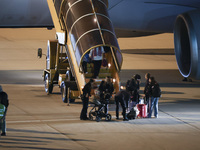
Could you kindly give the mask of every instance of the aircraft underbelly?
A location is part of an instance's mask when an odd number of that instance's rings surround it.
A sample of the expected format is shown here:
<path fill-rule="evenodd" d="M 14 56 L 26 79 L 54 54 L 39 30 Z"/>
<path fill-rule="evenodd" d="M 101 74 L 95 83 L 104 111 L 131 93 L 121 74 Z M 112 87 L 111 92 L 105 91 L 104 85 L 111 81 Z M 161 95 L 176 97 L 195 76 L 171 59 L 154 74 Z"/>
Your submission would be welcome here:
<path fill-rule="evenodd" d="M 115 28 L 118 29 L 122 29 L 134 31 L 157 32 L 172 32 L 174 26 L 175 18 L 180 14 L 197 8 L 193 7 L 195 6 L 199 7 L 199 1 L 197 4 L 195 0 L 168 0 L 166 1 L 156 0 L 109 0 L 109 14 Z M 46 0 L 18 0 L 16 1 L 4 0 L 0 2 L 0 27 L 49 27 L 53 26 L 53 24 Z"/>
<path fill-rule="evenodd" d="M 48 7 L 46 0 L 21 0 L 13 1 L 5 0 L 0 2 L 0 27 L 38 27 L 36 26 L 42 27 L 51 26 L 53 25 L 52 21 Z"/>
<path fill-rule="evenodd" d="M 162 32 L 173 32 L 174 23 L 177 16 L 182 13 L 192 10 L 197 9 L 193 7 L 182 6 L 178 5 L 154 4 L 155 3 L 144 3 L 133 1 L 122 1 L 122 2 L 109 9 L 109 13 L 112 21 L 115 28 L 122 29 L 138 31 Z"/>

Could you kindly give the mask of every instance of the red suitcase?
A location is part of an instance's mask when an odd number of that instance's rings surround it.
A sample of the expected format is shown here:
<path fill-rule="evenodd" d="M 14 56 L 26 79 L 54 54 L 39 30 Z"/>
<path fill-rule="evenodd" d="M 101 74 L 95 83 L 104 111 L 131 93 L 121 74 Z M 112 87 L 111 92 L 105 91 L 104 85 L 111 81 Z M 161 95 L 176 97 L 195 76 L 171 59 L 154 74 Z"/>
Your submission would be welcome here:
<path fill-rule="evenodd" d="M 138 113 L 137 117 L 143 118 L 147 117 L 147 105 L 145 104 L 137 104 L 137 107 L 139 111 L 139 115 Z"/>

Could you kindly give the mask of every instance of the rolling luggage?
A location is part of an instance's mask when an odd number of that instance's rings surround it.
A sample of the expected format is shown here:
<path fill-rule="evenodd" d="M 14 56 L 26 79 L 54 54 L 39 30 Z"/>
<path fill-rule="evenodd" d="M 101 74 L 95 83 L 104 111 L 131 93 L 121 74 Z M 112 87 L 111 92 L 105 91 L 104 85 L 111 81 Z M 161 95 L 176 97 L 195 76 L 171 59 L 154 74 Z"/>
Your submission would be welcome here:
<path fill-rule="evenodd" d="M 145 104 L 137 104 L 137 107 L 139 111 L 139 114 L 136 116 L 142 118 L 146 118 L 147 116 L 147 105 Z"/>

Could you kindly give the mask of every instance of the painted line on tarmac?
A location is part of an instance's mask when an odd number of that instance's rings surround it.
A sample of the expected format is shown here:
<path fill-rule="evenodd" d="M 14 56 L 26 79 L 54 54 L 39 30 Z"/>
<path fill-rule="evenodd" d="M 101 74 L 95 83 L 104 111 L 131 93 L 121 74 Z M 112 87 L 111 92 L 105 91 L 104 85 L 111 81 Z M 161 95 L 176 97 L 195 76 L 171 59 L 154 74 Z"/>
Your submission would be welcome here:
<path fill-rule="evenodd" d="M 159 109 L 160 112 L 162 112 L 167 115 L 170 116 L 175 119 L 181 122 L 194 128 L 198 130 L 199 132 L 200 128 L 194 125 L 189 122 L 192 118 L 188 118 L 186 119 L 188 120 L 183 120 L 187 118 L 186 117 L 181 117 L 177 116 L 179 117 L 173 115 L 169 113 Z M 195 119 L 197 119 L 196 117 Z"/>

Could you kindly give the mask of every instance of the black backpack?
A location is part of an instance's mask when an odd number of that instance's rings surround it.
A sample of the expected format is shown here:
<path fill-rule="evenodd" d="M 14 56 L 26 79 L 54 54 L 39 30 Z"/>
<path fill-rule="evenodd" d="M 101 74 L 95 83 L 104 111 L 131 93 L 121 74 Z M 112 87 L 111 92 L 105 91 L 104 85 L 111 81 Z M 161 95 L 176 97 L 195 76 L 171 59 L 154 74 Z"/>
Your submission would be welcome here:
<path fill-rule="evenodd" d="M 127 115 L 127 117 L 129 120 L 137 118 L 136 117 L 136 112 L 133 107 Z"/>
<path fill-rule="evenodd" d="M 136 84 L 134 79 L 130 79 L 132 80 L 128 80 L 126 84 L 126 90 L 129 91 L 134 91 L 136 88 Z"/>
<path fill-rule="evenodd" d="M 152 96 L 157 97 L 161 97 L 161 90 L 159 84 L 155 84 L 153 89 L 152 90 Z"/>

